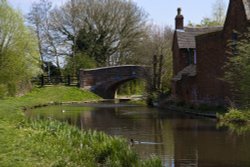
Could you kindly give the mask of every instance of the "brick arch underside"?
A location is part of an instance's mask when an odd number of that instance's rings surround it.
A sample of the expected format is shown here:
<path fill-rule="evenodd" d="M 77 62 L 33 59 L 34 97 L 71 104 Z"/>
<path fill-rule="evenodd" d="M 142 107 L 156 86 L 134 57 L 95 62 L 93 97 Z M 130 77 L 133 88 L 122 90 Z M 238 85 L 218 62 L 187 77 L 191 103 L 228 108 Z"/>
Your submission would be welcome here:
<path fill-rule="evenodd" d="M 97 87 L 96 88 L 93 92 L 102 97 L 105 99 L 114 99 L 115 97 L 116 92 L 118 88 L 118 87 L 127 82 L 130 81 L 138 79 L 146 80 L 146 78 L 144 77 L 130 77 L 126 78 L 122 78 L 122 79 L 118 81 L 114 81 L 114 80 L 104 82 L 100 85 Z"/>

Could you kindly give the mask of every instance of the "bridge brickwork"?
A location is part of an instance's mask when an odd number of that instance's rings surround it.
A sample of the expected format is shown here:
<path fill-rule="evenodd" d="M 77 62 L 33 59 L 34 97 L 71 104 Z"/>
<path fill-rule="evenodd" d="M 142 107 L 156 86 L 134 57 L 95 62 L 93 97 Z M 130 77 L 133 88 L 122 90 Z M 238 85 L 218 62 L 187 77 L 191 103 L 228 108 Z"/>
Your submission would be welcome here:
<path fill-rule="evenodd" d="M 103 67 L 105 68 L 89 69 L 88 70 L 82 69 L 80 71 L 80 87 L 84 89 L 87 89 L 106 99 L 114 99 L 116 94 L 116 90 L 117 90 L 119 86 L 128 81 L 136 79 L 141 79 L 148 80 L 150 76 L 150 68 L 144 66 L 134 65 L 122 65 L 124 66 Z"/>

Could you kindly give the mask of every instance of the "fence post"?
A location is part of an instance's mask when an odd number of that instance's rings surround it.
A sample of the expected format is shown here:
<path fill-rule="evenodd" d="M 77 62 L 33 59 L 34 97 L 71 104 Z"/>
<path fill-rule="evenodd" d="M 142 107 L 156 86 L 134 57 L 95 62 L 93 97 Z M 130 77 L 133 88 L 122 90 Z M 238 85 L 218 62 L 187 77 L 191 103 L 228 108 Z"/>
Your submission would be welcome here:
<path fill-rule="evenodd" d="M 77 87 L 80 87 L 80 71 L 77 75 Z"/>
<path fill-rule="evenodd" d="M 45 76 L 41 75 L 40 80 L 41 87 L 45 86 L 44 85 L 44 77 Z"/>
<path fill-rule="evenodd" d="M 153 90 L 155 91 L 157 88 L 157 55 L 154 55 L 153 58 Z"/>
<path fill-rule="evenodd" d="M 71 84 L 71 78 L 69 74 L 67 77 L 67 85 L 70 86 Z"/>

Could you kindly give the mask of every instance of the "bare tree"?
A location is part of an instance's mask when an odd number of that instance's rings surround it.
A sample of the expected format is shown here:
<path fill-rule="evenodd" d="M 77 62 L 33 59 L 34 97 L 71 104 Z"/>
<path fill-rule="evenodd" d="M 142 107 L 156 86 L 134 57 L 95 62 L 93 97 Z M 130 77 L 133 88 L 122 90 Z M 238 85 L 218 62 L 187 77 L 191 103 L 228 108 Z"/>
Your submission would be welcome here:
<path fill-rule="evenodd" d="M 39 50 L 40 58 L 42 62 L 42 68 L 44 71 L 44 60 L 46 53 L 46 48 L 44 44 L 45 44 L 46 38 L 46 32 L 48 28 L 48 23 L 49 11 L 51 8 L 51 2 L 50 2 L 47 0 L 40 0 L 39 2 L 35 3 L 32 4 L 32 6 L 31 10 L 28 14 L 27 18 L 29 23 L 33 26 L 34 30 L 35 30 L 38 41 L 38 46 Z"/>
<path fill-rule="evenodd" d="M 219 26 L 223 26 L 225 19 L 226 6 L 225 5 L 224 0 L 216 0 L 216 1 L 212 6 L 212 17 L 208 17 L 206 16 L 201 20 L 200 24 L 196 24 L 189 21 L 188 26 L 191 27 L 202 27 Z"/>
<path fill-rule="evenodd" d="M 212 17 L 214 21 L 218 23 L 223 24 L 225 19 L 225 11 L 226 9 L 224 0 L 216 0 L 216 1 L 213 5 L 213 9 L 212 7 L 213 13 L 212 12 L 213 16 L 214 17 Z"/>
<path fill-rule="evenodd" d="M 138 7 L 135 3 L 122 0 L 71 0 L 58 9 L 54 9 L 51 14 L 51 18 L 54 28 L 61 34 L 61 38 L 64 38 L 65 42 L 71 45 L 71 50 L 69 53 L 74 57 L 77 51 L 84 52 L 97 61 L 99 65 L 108 65 L 121 64 L 128 55 L 132 47 L 134 47 L 138 41 L 144 34 L 144 29 L 146 21 L 146 15 L 144 11 Z"/>
<path fill-rule="evenodd" d="M 170 81 L 172 77 L 172 55 L 171 48 L 172 44 L 173 30 L 169 27 L 167 26 L 163 28 L 161 28 L 155 25 L 151 25 L 148 29 L 148 35 L 145 39 L 143 43 L 137 47 L 136 53 L 133 60 L 138 64 L 144 64 L 152 67 L 153 71 L 152 72 L 152 89 L 159 91 L 164 91 L 162 90 L 170 89 Z M 153 65 L 154 67 L 151 66 Z"/>

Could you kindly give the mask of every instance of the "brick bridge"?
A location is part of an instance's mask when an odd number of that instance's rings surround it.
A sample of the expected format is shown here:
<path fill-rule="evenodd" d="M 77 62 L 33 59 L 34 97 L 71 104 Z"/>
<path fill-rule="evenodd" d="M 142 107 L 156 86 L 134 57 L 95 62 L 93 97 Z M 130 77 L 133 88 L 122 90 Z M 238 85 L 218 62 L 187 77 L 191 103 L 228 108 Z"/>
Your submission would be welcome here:
<path fill-rule="evenodd" d="M 116 95 L 116 91 L 119 86 L 128 81 L 136 79 L 143 79 L 148 80 L 150 72 L 149 73 L 150 69 L 148 67 L 135 65 L 124 65 L 122 66 L 117 66 L 91 69 L 85 70 L 87 69 L 81 69 L 80 72 L 80 87 L 89 90 L 106 99 L 114 99 Z"/>

